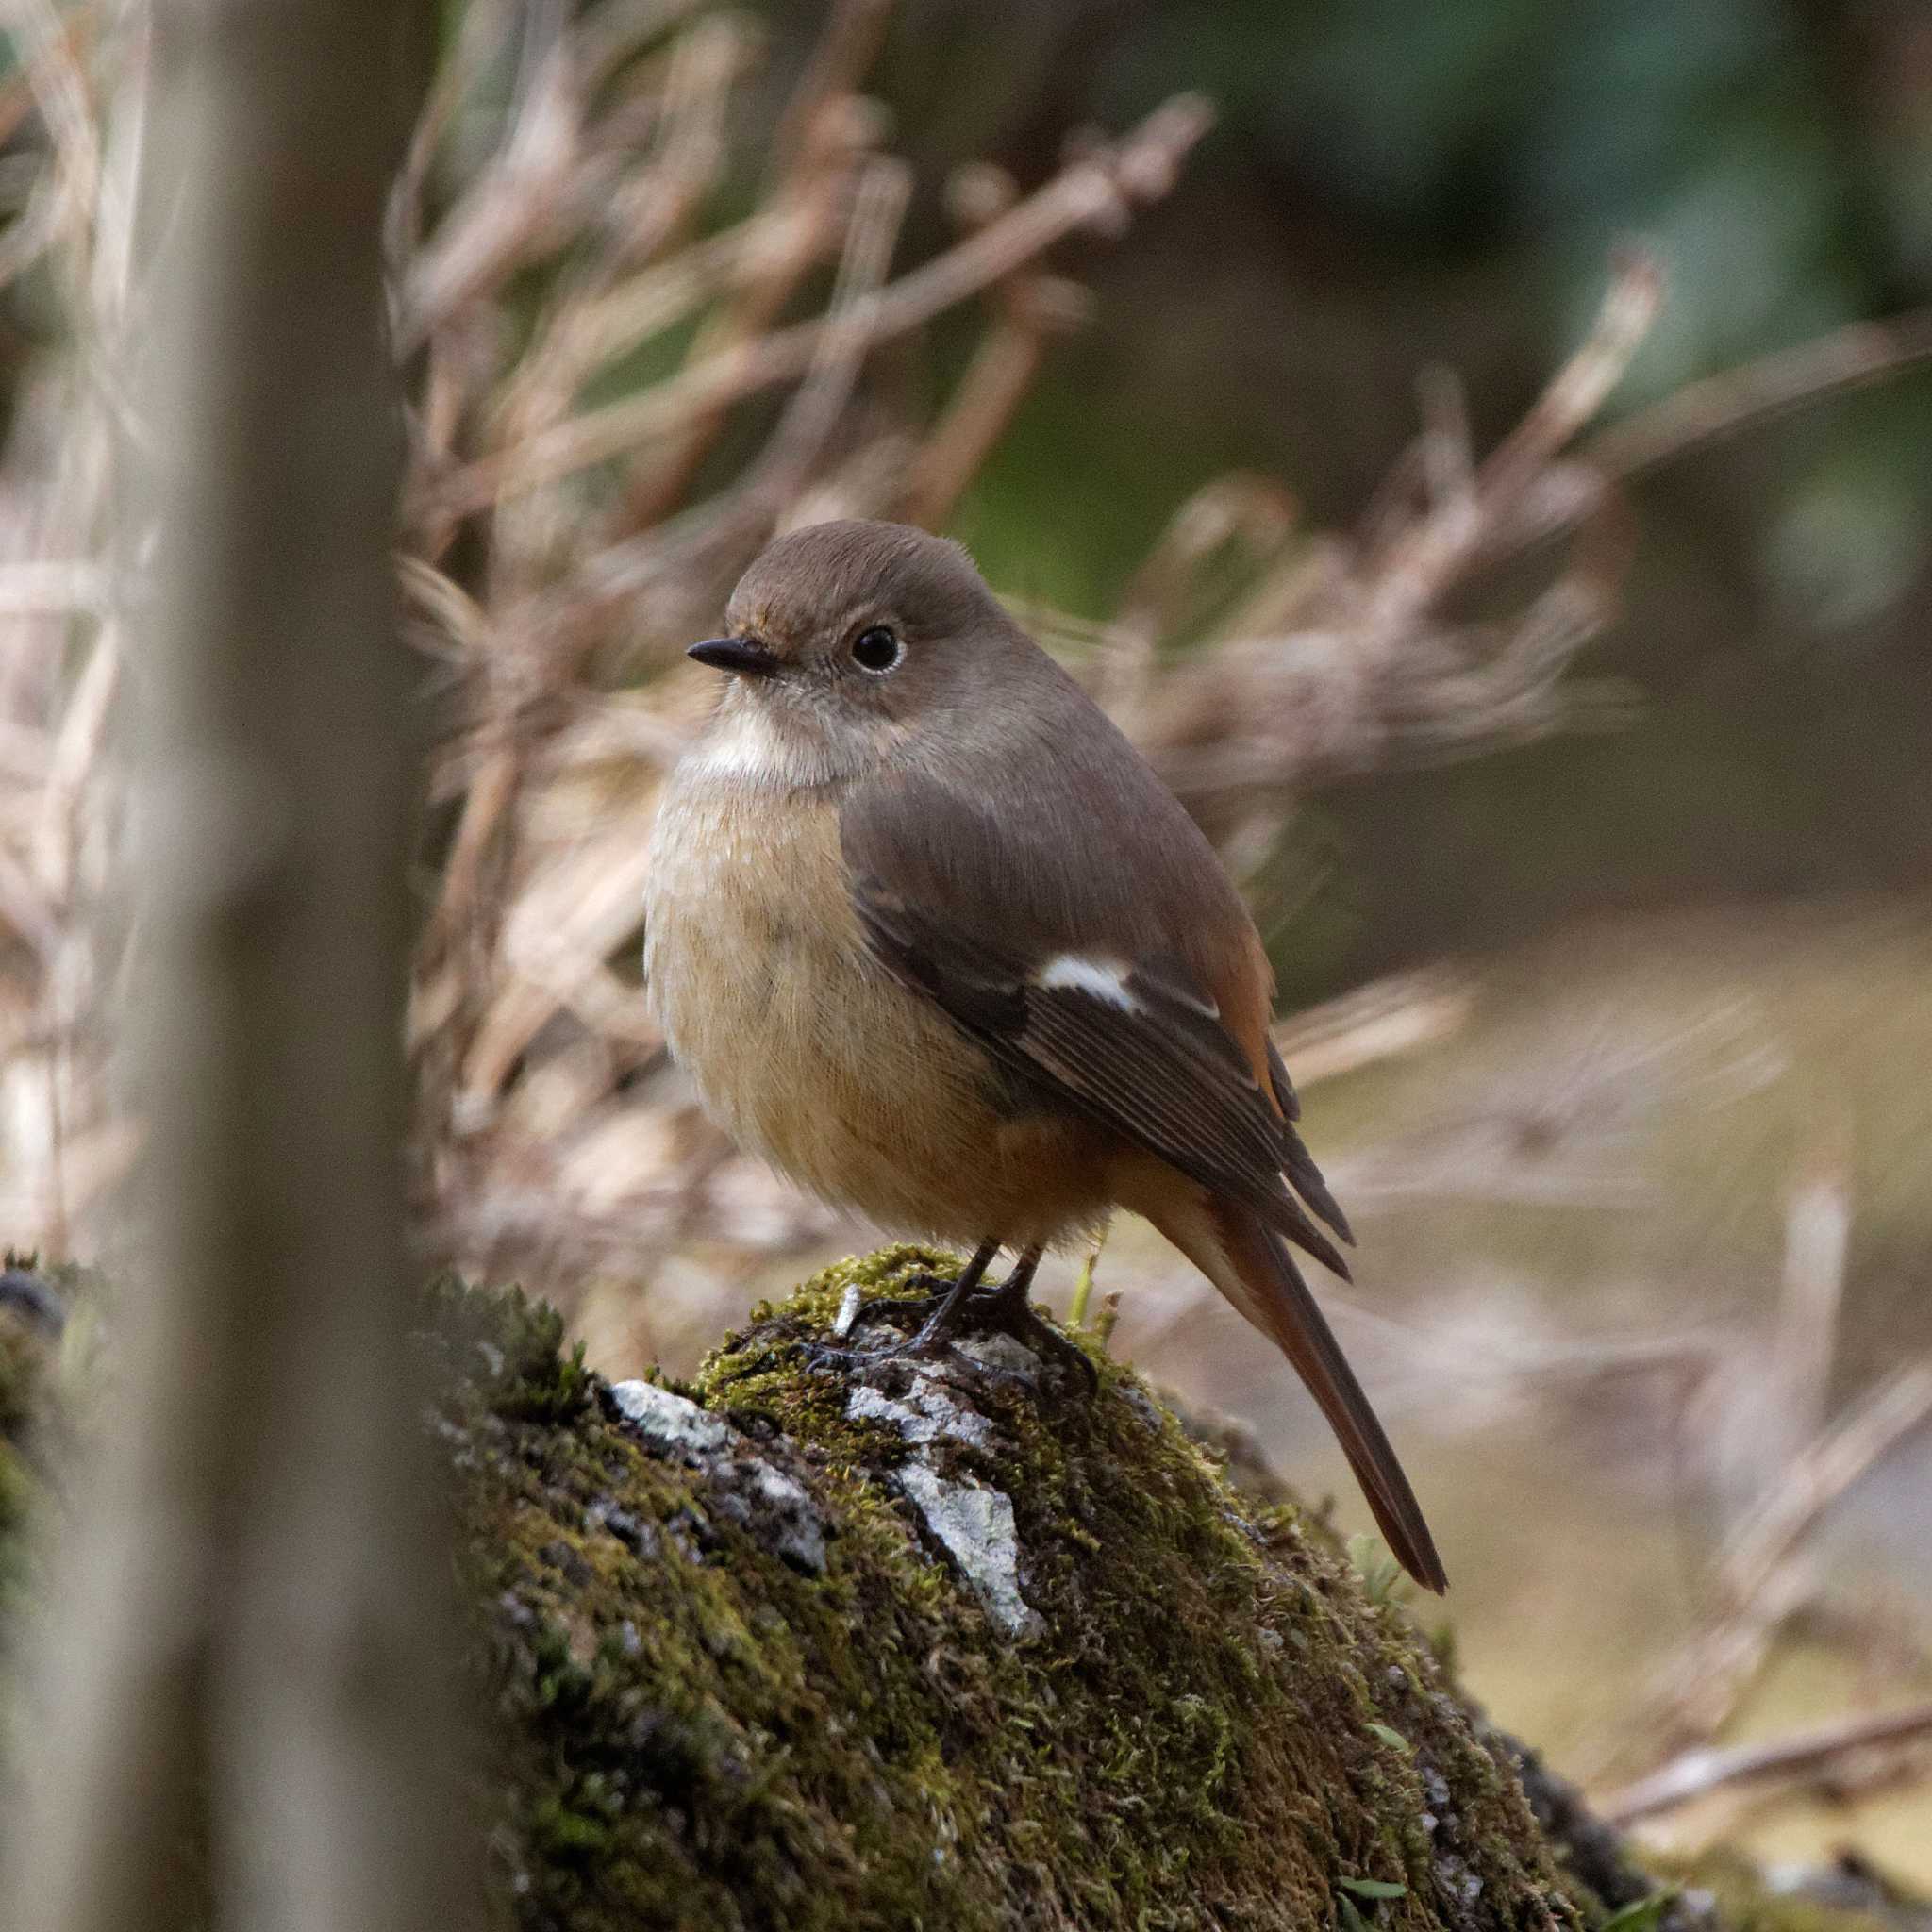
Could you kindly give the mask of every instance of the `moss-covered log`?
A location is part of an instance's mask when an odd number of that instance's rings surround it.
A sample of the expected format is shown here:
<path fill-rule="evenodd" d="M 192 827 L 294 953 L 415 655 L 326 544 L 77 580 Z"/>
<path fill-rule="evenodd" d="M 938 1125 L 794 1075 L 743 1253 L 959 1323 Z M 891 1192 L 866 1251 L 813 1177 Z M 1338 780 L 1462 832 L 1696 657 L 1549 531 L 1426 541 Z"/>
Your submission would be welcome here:
<path fill-rule="evenodd" d="M 1242 1491 L 1128 1372 L 1098 1356 L 1093 1397 L 1004 1338 L 966 1342 L 962 1360 L 856 1362 L 826 1351 L 842 1304 L 887 1297 L 929 1257 L 904 1247 L 830 1271 L 726 1341 L 689 1387 L 605 1383 L 562 1351 L 558 1318 L 517 1296 L 440 1288 L 424 1330 L 439 1374 L 433 1428 L 447 1451 L 474 1601 L 478 1706 L 492 1712 L 486 1806 L 503 1922 L 524 1932 L 650 1932 L 650 1928 L 1387 1928 L 1600 1927 L 1622 1907 L 1625 1932 L 1721 1923 L 1690 1894 L 1655 1914 L 1626 1909 L 1658 1889 L 1559 1787 L 1472 1710 L 1385 1586 L 1357 1573 L 1319 1520 Z M 8 1536 L 42 1484 L 30 1418 L 44 1409 L 53 1331 L 0 1313 L 0 1580 L 20 1580 Z"/>

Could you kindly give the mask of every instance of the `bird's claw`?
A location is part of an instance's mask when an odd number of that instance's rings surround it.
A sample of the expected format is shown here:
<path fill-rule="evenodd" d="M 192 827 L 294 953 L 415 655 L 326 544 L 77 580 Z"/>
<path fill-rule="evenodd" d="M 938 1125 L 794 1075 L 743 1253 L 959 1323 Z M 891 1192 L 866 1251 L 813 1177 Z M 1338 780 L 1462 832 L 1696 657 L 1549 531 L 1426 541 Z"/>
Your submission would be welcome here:
<path fill-rule="evenodd" d="M 987 1293 L 983 1303 L 979 1294 L 970 1298 L 960 1326 L 967 1332 L 1004 1333 L 1039 1357 L 1046 1366 L 1076 1369 L 1089 1399 L 1099 1392 L 1100 1377 L 1092 1360 L 1076 1343 L 1025 1304 L 1002 1299 L 998 1290 Z"/>

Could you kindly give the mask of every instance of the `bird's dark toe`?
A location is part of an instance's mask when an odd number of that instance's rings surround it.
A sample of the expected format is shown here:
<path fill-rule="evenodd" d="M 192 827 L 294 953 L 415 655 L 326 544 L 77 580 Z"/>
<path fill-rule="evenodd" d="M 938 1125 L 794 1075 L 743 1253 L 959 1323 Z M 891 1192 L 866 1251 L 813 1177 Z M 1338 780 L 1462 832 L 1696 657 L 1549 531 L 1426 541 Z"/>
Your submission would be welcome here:
<path fill-rule="evenodd" d="M 1099 1376 L 1095 1365 L 1084 1350 L 1055 1324 L 1036 1312 L 1023 1297 L 1012 1296 L 1004 1285 L 977 1292 L 967 1301 L 957 1333 L 1004 1333 L 1041 1357 L 1047 1366 L 1075 1370 L 1088 1398 L 1099 1392 Z"/>

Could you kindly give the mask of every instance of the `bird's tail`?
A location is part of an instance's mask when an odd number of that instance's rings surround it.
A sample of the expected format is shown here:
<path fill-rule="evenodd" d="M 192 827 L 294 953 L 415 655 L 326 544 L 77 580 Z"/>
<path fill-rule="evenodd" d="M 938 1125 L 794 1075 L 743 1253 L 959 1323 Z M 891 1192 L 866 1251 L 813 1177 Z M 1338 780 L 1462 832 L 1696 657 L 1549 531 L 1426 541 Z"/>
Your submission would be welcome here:
<path fill-rule="evenodd" d="M 1448 1579 L 1418 1501 L 1383 1428 L 1282 1239 L 1247 1208 L 1218 1198 L 1195 1226 L 1168 1225 L 1163 1216 L 1162 1228 L 1229 1300 L 1277 1342 L 1322 1409 L 1361 1486 L 1382 1536 L 1408 1574 L 1432 1591 L 1444 1591 Z"/>

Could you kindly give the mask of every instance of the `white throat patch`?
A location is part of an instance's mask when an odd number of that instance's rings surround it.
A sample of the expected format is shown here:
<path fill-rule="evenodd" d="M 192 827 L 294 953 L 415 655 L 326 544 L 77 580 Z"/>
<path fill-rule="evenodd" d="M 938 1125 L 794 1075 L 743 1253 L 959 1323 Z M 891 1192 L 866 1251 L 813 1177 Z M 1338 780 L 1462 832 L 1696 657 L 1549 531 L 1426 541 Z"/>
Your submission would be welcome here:
<path fill-rule="evenodd" d="M 782 791 L 822 782 L 832 774 L 834 765 L 824 743 L 813 743 L 813 734 L 787 726 L 763 704 L 742 701 L 721 712 L 706 736 L 687 754 L 690 775 L 772 787 Z"/>

